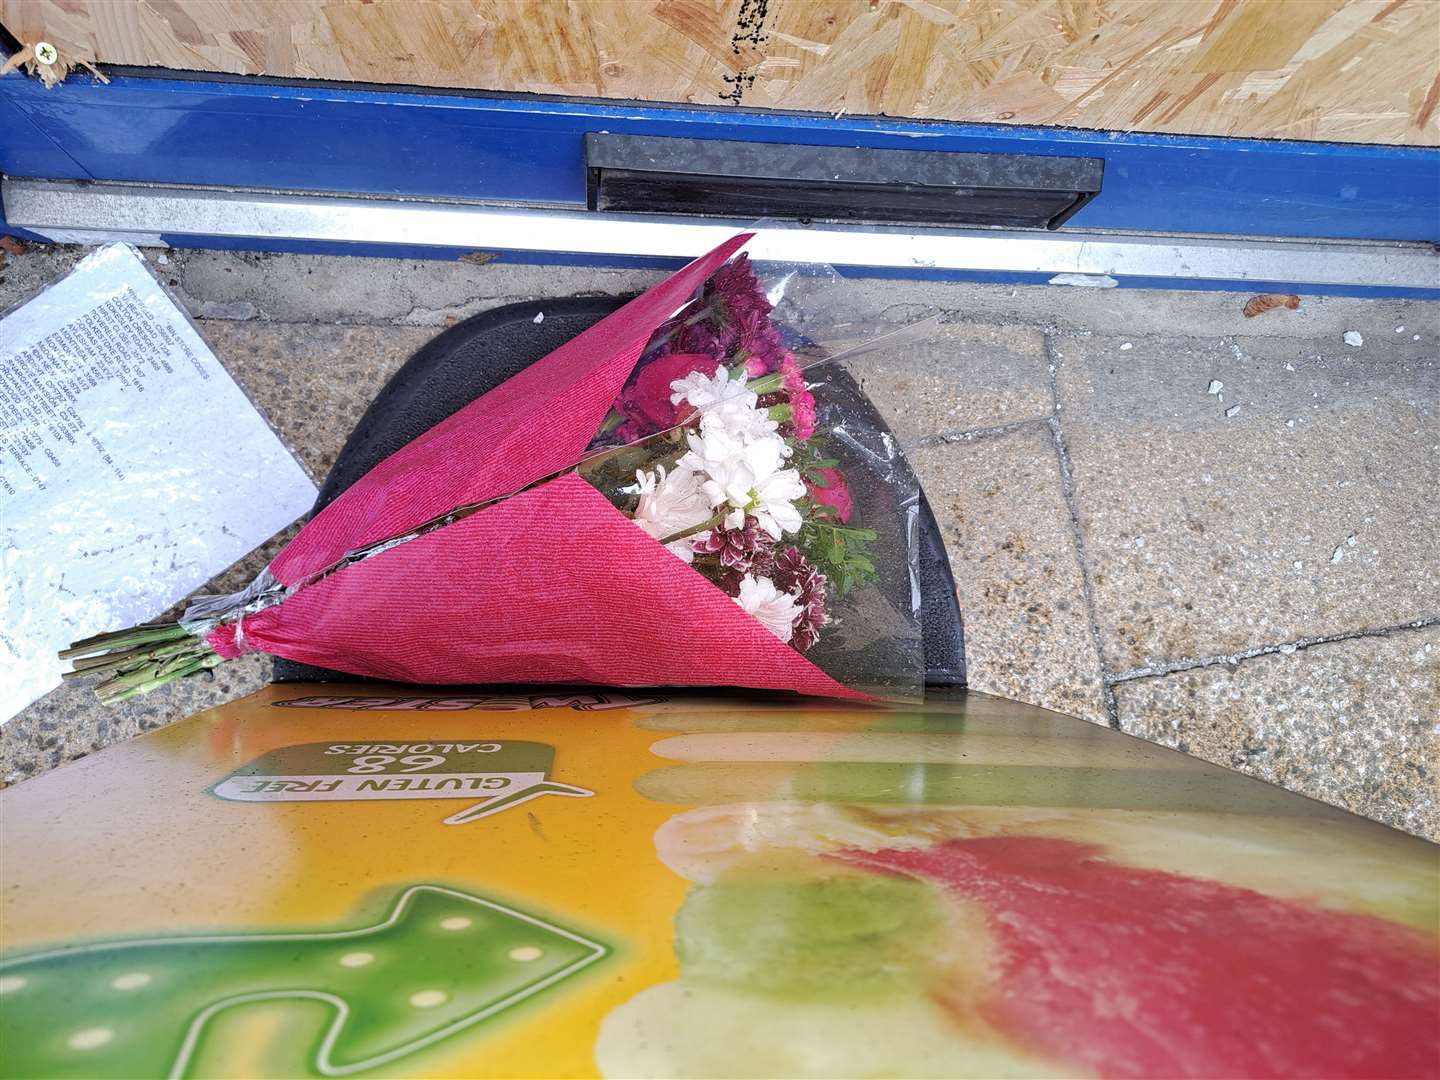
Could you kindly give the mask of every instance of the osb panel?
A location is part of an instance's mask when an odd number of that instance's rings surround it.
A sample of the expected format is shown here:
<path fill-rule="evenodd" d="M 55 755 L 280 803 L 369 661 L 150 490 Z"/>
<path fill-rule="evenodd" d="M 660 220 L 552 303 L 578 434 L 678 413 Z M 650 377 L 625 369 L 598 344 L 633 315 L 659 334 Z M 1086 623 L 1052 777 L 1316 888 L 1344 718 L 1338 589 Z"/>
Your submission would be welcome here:
<path fill-rule="evenodd" d="M 186 69 L 585 96 L 1121 130 L 1440 145 L 1440 0 L 0 0 L 0 21 L 25 44 L 47 39 L 65 58 Z"/>

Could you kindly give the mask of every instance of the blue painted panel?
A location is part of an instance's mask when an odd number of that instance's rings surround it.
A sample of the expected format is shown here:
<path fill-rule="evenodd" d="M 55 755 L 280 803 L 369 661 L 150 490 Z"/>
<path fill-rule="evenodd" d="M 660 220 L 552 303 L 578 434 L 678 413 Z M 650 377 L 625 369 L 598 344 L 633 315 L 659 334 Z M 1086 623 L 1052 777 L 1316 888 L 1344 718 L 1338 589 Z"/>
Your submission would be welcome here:
<path fill-rule="evenodd" d="M 13 95 L 6 92 L 15 85 L 29 82 L 17 72 L 0 77 L 0 173 L 19 175 L 74 179 L 88 178 L 88 174 L 66 153 L 30 118 Z"/>
<path fill-rule="evenodd" d="M 1440 153 L 1425 149 L 1113 133 L 790 114 L 334 87 L 317 84 L 187 80 L 118 76 L 107 86 L 79 76 L 48 92 L 29 79 L 0 78 L 0 96 L 19 106 L 92 177 L 104 179 L 349 191 L 578 205 L 584 201 L 581 137 L 591 131 L 917 149 L 1103 156 L 1106 162 L 1104 192 L 1071 220 L 1072 227 L 1238 234 L 1440 240 Z M 0 131 L 0 152 L 14 153 L 9 130 Z"/>

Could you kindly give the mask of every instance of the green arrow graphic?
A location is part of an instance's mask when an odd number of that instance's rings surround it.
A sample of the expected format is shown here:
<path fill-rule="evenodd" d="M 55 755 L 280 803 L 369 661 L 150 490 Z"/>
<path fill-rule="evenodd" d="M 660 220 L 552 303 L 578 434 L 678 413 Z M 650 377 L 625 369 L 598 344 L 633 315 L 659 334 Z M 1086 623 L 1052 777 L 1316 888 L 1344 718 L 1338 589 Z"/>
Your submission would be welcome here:
<path fill-rule="evenodd" d="M 457 1034 L 565 980 L 608 954 L 606 946 L 513 908 L 442 886 L 414 885 L 400 892 L 382 921 L 359 928 L 310 932 L 165 937 L 62 947 L 0 960 L 0 1077 L 183 1078 L 205 1046 L 214 1019 L 227 1010 L 251 1003 L 289 1000 L 327 1005 L 332 1013 L 308 1064 L 318 1076 L 346 1076 L 385 1064 Z"/>

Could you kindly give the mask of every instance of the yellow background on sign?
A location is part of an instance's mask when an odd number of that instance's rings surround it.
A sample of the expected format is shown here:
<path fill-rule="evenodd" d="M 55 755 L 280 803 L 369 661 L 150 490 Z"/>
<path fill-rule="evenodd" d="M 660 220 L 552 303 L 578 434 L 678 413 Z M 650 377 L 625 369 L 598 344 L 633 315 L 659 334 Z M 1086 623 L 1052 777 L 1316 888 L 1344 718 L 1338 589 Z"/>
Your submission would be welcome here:
<path fill-rule="evenodd" d="M 298 697 L 306 690 L 280 686 L 153 733 L 5 793 L 6 832 L 0 878 L 12 887 L 5 905 L 6 950 L 76 939 L 212 931 L 304 930 L 363 925 L 406 884 L 435 883 L 466 889 L 600 940 L 616 951 L 598 965 L 475 1029 L 397 1062 L 378 1074 L 444 1077 L 594 1076 L 594 1034 L 602 1018 L 641 988 L 676 977 L 671 921 L 689 886 L 656 860 L 652 834 L 676 809 L 642 799 L 632 788 L 634 778 L 660 763 L 647 748 L 664 735 L 636 729 L 632 709 L 586 712 L 563 708 L 518 711 L 394 712 L 276 708 L 273 700 Z M 467 804 L 456 800 L 249 803 L 223 801 L 205 792 L 233 770 L 278 747 L 315 742 L 471 741 L 523 739 L 556 746 L 554 780 L 592 789 L 593 798 L 543 797 L 466 825 L 445 826 L 442 819 Z M 278 1007 L 226 1020 L 226 1071 L 238 1075 L 300 1067 L 300 1050 L 282 1062 L 264 1049 L 287 1021 Z"/>

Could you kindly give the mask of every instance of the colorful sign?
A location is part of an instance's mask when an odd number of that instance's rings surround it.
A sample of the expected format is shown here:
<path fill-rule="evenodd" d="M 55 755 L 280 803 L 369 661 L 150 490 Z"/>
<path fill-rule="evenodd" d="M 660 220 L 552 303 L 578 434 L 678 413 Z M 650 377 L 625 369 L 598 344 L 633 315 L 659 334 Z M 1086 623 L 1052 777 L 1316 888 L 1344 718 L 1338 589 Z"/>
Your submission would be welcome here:
<path fill-rule="evenodd" d="M 0 954 L 0 1076 L 35 1077 L 883 1077 L 1432 1076 L 1440 1069 L 1437 851 L 1433 845 L 1107 729 L 995 699 L 957 694 L 898 709 L 755 698 L 653 697 L 551 704 L 566 695 L 455 695 L 276 686 L 1 792 L 4 954 Z"/>
<path fill-rule="evenodd" d="M 299 932 L 218 934 L 142 938 L 55 949 L 0 962 L 6 1074 L 22 1077 L 74 1076 L 107 1077 L 189 1076 L 224 1011 L 262 1002 L 319 1003 L 330 1013 L 324 1035 L 301 1063 L 320 1076 L 347 1076 L 390 1064 L 474 1026 L 559 983 L 607 955 L 604 945 L 512 908 L 450 888 L 417 884 L 396 895 L 384 917 L 352 927 Z"/>

